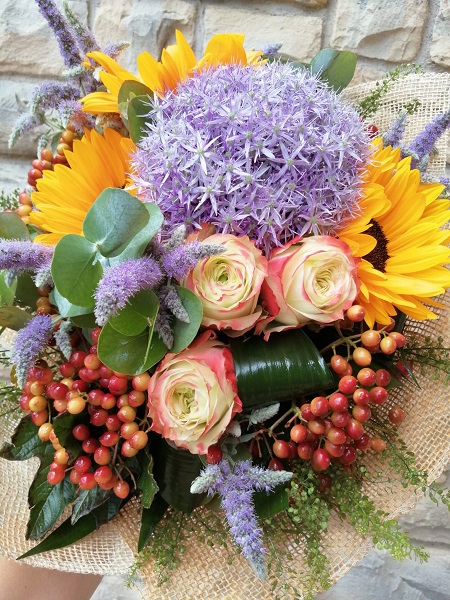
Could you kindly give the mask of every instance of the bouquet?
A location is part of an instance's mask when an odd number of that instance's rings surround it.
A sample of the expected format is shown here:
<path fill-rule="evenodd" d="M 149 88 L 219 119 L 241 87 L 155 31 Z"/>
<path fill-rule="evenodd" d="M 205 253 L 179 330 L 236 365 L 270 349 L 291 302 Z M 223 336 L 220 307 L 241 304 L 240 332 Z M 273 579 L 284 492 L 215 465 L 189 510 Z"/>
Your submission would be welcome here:
<path fill-rule="evenodd" d="M 146 52 L 138 56 L 138 77 L 116 62 L 121 46 L 102 49 L 66 5 L 62 14 L 51 0 L 36 0 L 56 35 L 68 69 L 65 82 L 48 82 L 36 88 L 27 113 L 12 132 L 11 140 L 45 123 L 26 188 L 0 217 L 1 325 L 18 331 L 10 349 L 11 383 L 0 390 L 12 433 L 0 452 L 6 461 L 38 460 L 28 491 L 27 540 L 40 540 L 19 556 L 26 559 L 75 544 L 96 530 L 101 545 L 113 547 L 113 527 L 119 528 L 135 554 L 134 568 L 142 571 L 150 588 L 157 583 L 188 598 L 213 579 L 208 595 L 221 592 L 310 597 L 343 572 L 331 542 L 351 528 L 401 558 L 426 555 L 412 544 L 389 516 L 402 506 L 391 506 L 390 492 L 404 488 L 424 492 L 449 455 L 448 436 L 439 433 L 439 459 L 426 471 L 401 437 L 426 414 L 440 375 L 448 379 L 449 357 L 445 336 L 449 284 L 448 181 L 430 176 L 436 144 L 450 123 L 450 111 L 438 115 L 407 143 L 403 139 L 406 123 L 420 109 L 418 101 L 403 102 L 388 126 L 374 125 L 373 116 L 391 85 L 412 70 L 409 66 L 390 75 L 364 99 L 351 103 L 340 94 L 352 77 L 356 59 L 352 53 L 324 49 L 307 65 L 291 61 L 272 47 L 246 53 L 241 34 L 215 35 L 198 60 L 180 32 L 158 62 Z M 203 555 L 205 561 L 199 585 L 191 574 Z M 429 444 L 436 423 L 421 424 Z M 449 503 L 446 493 L 434 486 L 430 493 Z"/>

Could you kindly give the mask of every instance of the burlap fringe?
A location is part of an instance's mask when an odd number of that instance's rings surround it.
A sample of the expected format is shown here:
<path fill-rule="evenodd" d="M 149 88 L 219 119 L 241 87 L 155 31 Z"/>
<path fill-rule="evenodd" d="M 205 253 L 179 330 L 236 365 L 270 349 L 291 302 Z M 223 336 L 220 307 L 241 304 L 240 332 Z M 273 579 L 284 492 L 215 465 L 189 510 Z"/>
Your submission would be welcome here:
<path fill-rule="evenodd" d="M 198 597 L 221 600 L 266 600 L 272 598 L 270 582 L 263 584 L 254 577 L 246 561 L 237 555 L 229 565 L 227 549 L 210 548 L 189 535 L 183 560 L 171 580 L 163 588 L 158 587 L 153 565 L 149 563 L 141 572 L 149 599 L 180 600 Z M 392 393 L 388 405 L 381 408 L 387 411 L 392 404 L 401 404 L 407 410 L 407 418 L 400 428 L 401 435 L 415 455 L 419 466 L 428 471 L 431 483 L 438 477 L 450 458 L 450 430 L 449 387 L 419 374 L 420 390 L 411 383 Z M 126 573 L 133 561 L 133 554 L 136 550 L 139 522 L 139 502 L 131 502 L 116 519 L 76 545 L 27 559 L 32 565 L 74 572 L 106 574 Z M 438 114 L 449 108 L 450 75 L 444 74 L 411 75 L 395 84 L 384 100 L 373 121 L 382 132 L 390 125 L 404 104 L 417 98 L 421 107 L 412 118 L 406 133 L 407 142 Z M 25 541 L 26 523 L 28 518 L 27 493 L 37 467 L 37 459 L 17 464 L 0 459 L 0 534 L 2 542 L 1 554 L 14 558 L 32 547 L 33 543 Z M 332 518 L 327 535 L 324 549 L 330 559 L 333 582 L 340 578 L 372 548 L 370 541 L 362 538 L 347 524 Z M 367 484 L 366 491 L 378 506 L 394 517 L 404 514 L 414 506 L 421 495 L 394 483 L 385 484 Z M 406 332 L 435 337 L 443 335 L 445 345 L 450 346 L 450 310 L 441 313 L 438 321 L 408 322 Z M 432 163 L 432 172 L 443 175 L 445 169 L 447 140 L 445 136 L 437 145 L 438 152 Z M 296 581 L 292 580 L 292 575 L 286 575 L 293 585 L 299 585 L 303 564 L 301 548 L 291 544 L 290 549 L 297 574 Z M 346 97 L 354 103 L 374 88 L 374 83 L 360 85 L 346 91 Z M 12 429 L 0 424 L 0 438 L 4 440 L 10 436 Z M 450 292 L 442 299 L 450 309 Z M 388 467 L 380 464 L 380 469 L 389 477 Z"/>

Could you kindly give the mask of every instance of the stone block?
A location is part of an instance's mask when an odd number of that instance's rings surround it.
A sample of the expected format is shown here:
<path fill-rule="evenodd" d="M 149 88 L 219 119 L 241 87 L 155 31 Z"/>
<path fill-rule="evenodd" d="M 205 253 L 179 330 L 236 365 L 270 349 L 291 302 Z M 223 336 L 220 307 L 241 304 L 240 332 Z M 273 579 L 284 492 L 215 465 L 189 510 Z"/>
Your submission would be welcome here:
<path fill-rule="evenodd" d="M 101 45 L 111 42 L 128 41 L 130 46 L 119 59 L 120 64 L 137 75 L 136 58 L 139 53 L 146 51 L 151 53 L 155 58 L 159 58 L 162 48 L 175 42 L 175 30 L 180 29 L 189 43 L 193 44 L 197 13 L 196 3 L 188 0 L 152 0 L 152 2 L 142 2 L 138 0 L 102 0 L 96 8 L 94 15 L 94 31 Z"/>
<path fill-rule="evenodd" d="M 450 66 L 450 0 L 440 0 L 438 13 L 434 24 L 430 48 L 430 56 L 432 61 L 437 64 L 449 68 Z"/>
<path fill-rule="evenodd" d="M 272 4 L 257 3 L 251 6 L 247 3 L 228 2 L 224 4 L 205 4 L 204 23 L 205 37 L 206 41 L 216 33 L 238 32 L 246 34 L 245 43 L 247 49 L 260 49 L 270 43 L 282 43 L 281 52 L 295 57 L 301 60 L 310 60 L 320 49 L 323 23 L 321 18 L 313 16 L 305 16 L 291 7 L 286 7 L 284 13 Z"/>
<path fill-rule="evenodd" d="M 10 192 L 18 188 L 22 191 L 27 184 L 27 173 L 31 166 L 29 160 L 23 157 L 14 157 L 1 154 L 0 157 L 0 189 L 6 192 Z"/>
<path fill-rule="evenodd" d="M 3 0 L 0 4 L 0 73 L 30 74 L 48 77 L 60 74 L 64 67 L 63 61 L 60 56 L 58 46 L 46 21 L 39 11 L 36 3 L 29 0 Z M 84 22 L 87 17 L 87 0 L 72 0 L 69 4 Z"/>
<path fill-rule="evenodd" d="M 381 0 L 374 2 L 367 0 L 338 0 L 331 36 L 330 45 L 340 49 L 352 50 L 361 56 L 401 63 L 407 61 L 413 61 L 417 55 L 421 45 L 423 32 L 428 14 L 428 2 L 424 0 Z"/>
<path fill-rule="evenodd" d="M 320 8 L 328 5 L 328 0 L 293 0 L 302 6 L 306 8 Z"/>

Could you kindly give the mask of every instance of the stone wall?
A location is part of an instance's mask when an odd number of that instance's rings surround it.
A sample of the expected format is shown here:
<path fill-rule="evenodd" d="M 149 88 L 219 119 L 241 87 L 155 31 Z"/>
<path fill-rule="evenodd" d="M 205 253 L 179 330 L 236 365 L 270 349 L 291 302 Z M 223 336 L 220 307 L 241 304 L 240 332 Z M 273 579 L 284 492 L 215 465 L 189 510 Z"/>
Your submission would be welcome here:
<path fill-rule="evenodd" d="M 88 22 L 102 44 L 112 41 L 128 40 L 132 43 L 120 61 L 127 68 L 135 72 L 135 59 L 138 53 L 146 50 L 157 56 L 165 45 L 173 41 L 175 28 L 181 29 L 199 56 L 210 36 L 219 32 L 239 31 L 246 33 L 247 48 L 259 48 L 269 42 L 283 43 L 282 51 L 303 60 L 309 60 L 322 46 L 354 50 L 359 58 L 355 82 L 379 78 L 386 71 L 403 62 L 417 62 L 430 70 L 439 71 L 450 69 L 450 0 L 444 0 L 149 0 L 70 0 L 71 7 Z M 63 67 L 55 41 L 48 35 L 48 29 L 33 0 L 2 0 L 0 8 L 0 189 L 11 189 L 23 186 L 34 146 L 29 139 L 23 140 L 10 151 L 7 144 L 10 129 L 35 85 L 49 78 L 60 76 Z"/>
<path fill-rule="evenodd" d="M 283 52 L 308 61 L 320 48 L 329 46 L 356 51 L 359 59 L 355 82 L 379 78 L 385 71 L 405 62 L 416 62 L 433 71 L 450 70 L 450 0 L 124 0 L 70 0 L 71 6 L 94 30 L 101 44 L 111 41 L 129 40 L 132 46 L 122 55 L 121 64 L 135 72 L 135 56 L 146 49 L 157 57 L 162 47 L 173 41 L 175 28 L 181 29 L 199 56 L 210 37 L 215 33 L 235 31 L 246 33 L 247 48 L 258 48 L 270 42 L 282 42 Z M 34 148 L 30 139 L 23 140 L 10 151 L 7 146 L 9 132 L 15 120 L 23 110 L 34 86 L 47 79 L 59 76 L 63 67 L 55 42 L 50 36 L 33 0 L 3 0 L 0 4 L 0 190 L 24 186 Z M 448 574 L 450 565 L 449 520 L 447 511 L 424 500 L 402 521 L 414 537 L 431 551 L 431 561 L 422 567 L 409 563 L 398 564 L 383 553 L 373 552 L 346 576 L 331 591 L 319 596 L 322 600 L 400 598 L 404 600 L 444 600 L 448 598 Z M 107 578 L 95 594 L 95 600 L 110 598 L 125 600 L 138 598 L 137 593 L 127 591 L 116 578 Z"/>

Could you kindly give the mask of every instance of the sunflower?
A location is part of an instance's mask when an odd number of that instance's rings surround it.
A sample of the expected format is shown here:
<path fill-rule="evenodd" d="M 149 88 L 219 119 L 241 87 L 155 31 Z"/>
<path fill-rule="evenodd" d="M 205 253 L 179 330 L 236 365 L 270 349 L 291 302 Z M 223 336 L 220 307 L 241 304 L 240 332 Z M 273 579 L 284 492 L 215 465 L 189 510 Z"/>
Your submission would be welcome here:
<path fill-rule="evenodd" d="M 173 90 L 194 71 L 208 67 L 216 67 L 220 64 L 255 64 L 260 61 L 261 52 L 252 52 L 246 53 L 243 47 L 244 36 L 239 34 L 219 34 L 212 37 L 207 46 L 203 57 L 198 62 L 193 51 L 181 32 L 176 30 L 176 44 L 169 46 L 162 51 L 161 62 L 157 62 L 148 52 L 140 53 L 137 59 L 139 78 L 122 67 L 114 60 L 108 56 L 98 51 L 88 53 L 87 57 L 99 64 L 104 70 L 100 71 L 99 76 L 107 91 L 88 94 L 80 101 L 84 103 L 83 111 L 93 114 L 111 112 L 119 113 L 117 96 L 121 86 L 125 81 L 140 81 L 153 91 L 162 94 L 169 90 Z"/>
<path fill-rule="evenodd" d="M 400 149 L 384 148 L 379 138 L 374 141 L 375 151 L 365 177 L 364 191 L 360 206 L 361 214 L 337 232 L 338 237 L 350 246 L 355 257 L 361 258 L 358 265 L 358 273 L 361 284 L 356 302 L 364 307 L 366 314 L 365 319 L 370 328 L 376 323 L 388 324 L 398 309 L 413 319 L 420 320 L 438 318 L 422 301 L 432 306 L 439 306 L 431 297 L 441 294 L 450 286 L 450 271 L 444 266 L 449 262 L 450 250 L 446 245 L 450 240 L 449 231 L 440 229 L 449 219 L 449 201 L 438 198 L 444 187 L 439 184 L 424 184 L 420 182 L 420 172 L 410 168 L 411 157 L 401 159 Z"/>
<path fill-rule="evenodd" d="M 32 193 L 32 200 L 38 210 L 30 213 L 30 222 L 45 232 L 37 236 L 34 241 L 52 245 L 56 244 L 60 238 L 69 233 L 82 234 L 82 224 L 88 211 L 101 192 L 110 187 L 123 188 L 127 181 L 127 174 L 130 170 L 129 157 L 135 147 L 130 139 L 122 137 L 118 132 L 107 128 L 102 136 L 94 130 L 86 131 L 82 139 L 73 141 L 73 151 L 66 151 L 65 155 L 70 166 L 56 165 L 53 171 L 45 171 L 44 177 L 37 182 L 37 192 Z"/>

